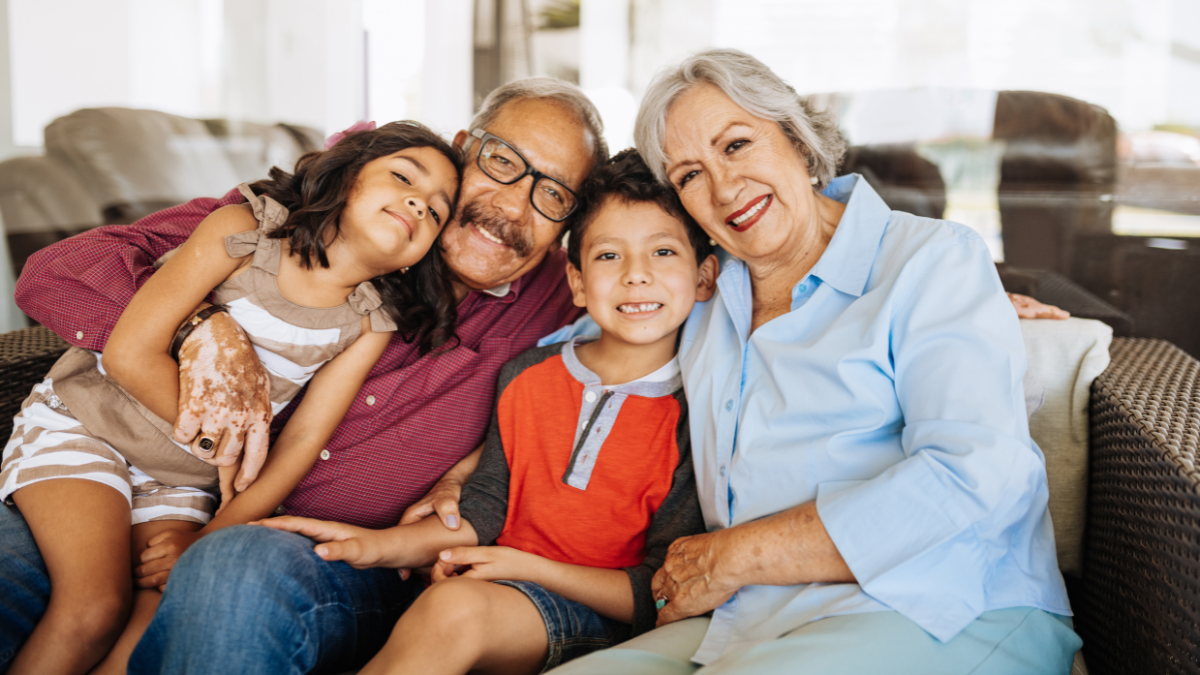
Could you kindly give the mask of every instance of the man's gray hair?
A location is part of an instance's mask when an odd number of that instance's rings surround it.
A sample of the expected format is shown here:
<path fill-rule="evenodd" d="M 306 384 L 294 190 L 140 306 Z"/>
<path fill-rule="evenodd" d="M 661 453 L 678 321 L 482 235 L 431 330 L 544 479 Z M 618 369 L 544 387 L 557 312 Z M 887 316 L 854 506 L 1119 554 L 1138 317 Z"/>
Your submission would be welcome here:
<path fill-rule="evenodd" d="M 634 135 L 637 149 L 656 176 L 666 183 L 665 169 L 667 158 L 664 150 L 666 117 L 671 106 L 682 94 L 698 84 L 708 83 L 717 87 L 742 108 L 756 116 L 777 122 L 807 163 L 808 174 L 817 178 L 817 189 L 825 187 L 835 176 L 846 150 L 846 143 L 839 131 L 834 114 L 829 111 L 817 111 L 790 86 L 761 61 L 742 51 L 731 49 L 709 49 L 690 56 L 677 66 L 660 71 L 647 89 L 638 113 Z"/>
<path fill-rule="evenodd" d="M 472 120 L 470 129 L 484 129 L 493 123 L 504 105 L 512 101 L 528 99 L 548 99 L 556 102 L 575 112 L 581 119 L 593 138 L 594 149 L 592 166 L 597 167 L 607 161 L 609 152 L 604 136 L 604 128 L 599 112 L 581 88 L 571 83 L 551 77 L 532 77 L 517 80 L 494 89 L 484 100 L 479 111 Z M 468 149 L 472 138 L 464 149 Z"/>

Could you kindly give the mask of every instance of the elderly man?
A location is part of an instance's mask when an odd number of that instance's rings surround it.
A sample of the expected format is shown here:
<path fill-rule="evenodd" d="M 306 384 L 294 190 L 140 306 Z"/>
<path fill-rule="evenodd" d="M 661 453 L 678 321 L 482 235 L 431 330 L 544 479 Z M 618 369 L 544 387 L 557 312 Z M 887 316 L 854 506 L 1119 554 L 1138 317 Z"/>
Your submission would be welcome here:
<path fill-rule="evenodd" d="M 440 239 L 458 299 L 457 347 L 446 353 L 420 356 L 416 345 L 394 338 L 315 467 L 276 511 L 376 527 L 390 526 L 441 478 L 450 496 L 474 462 L 450 469 L 480 443 L 489 420 L 498 372 L 504 363 L 577 316 L 564 277 L 565 256 L 558 250 L 562 228 L 574 209 L 574 196 L 591 168 L 608 157 L 598 113 L 579 88 L 556 80 L 537 78 L 507 84 L 489 95 L 468 131 L 460 131 L 454 141 L 467 155 L 457 213 Z M 305 538 L 264 528 L 235 527 L 201 538 L 177 567 L 174 563 L 195 539 L 171 537 L 147 549 L 135 574 L 144 588 L 171 584 L 130 662 L 130 672 L 305 672 L 357 665 L 376 652 L 420 587 L 391 570 L 360 570 L 319 560 Z M 152 261 L 182 243 L 206 214 L 243 199 L 235 189 L 220 200 L 200 199 L 150 216 L 133 225 L 100 229 L 61 243 L 29 259 L 16 296 L 22 309 L 79 346 L 101 350 L 118 316 L 138 287 L 153 273 Z M 66 640 L 71 636 L 39 634 L 35 626 L 48 608 L 50 577 L 19 510 L 9 505 L 0 511 L 0 672 L 6 669 L 23 642 Z M 257 398 L 248 390 L 228 406 L 201 409 L 200 433 L 219 436 L 225 428 L 245 429 L 270 411 L 255 408 Z M 243 354 L 216 364 L 181 361 L 182 376 L 223 380 L 236 392 L 242 370 L 258 364 Z M 505 143 L 526 162 L 521 175 L 490 176 L 477 160 L 482 147 Z M 238 330 L 219 313 L 196 330 L 213 332 Z M 289 418 L 295 402 L 272 423 L 275 431 Z M 452 507 L 441 513 L 451 526 L 457 526 Z M 409 517 L 432 512 L 429 499 Z M 551 203 L 543 198 L 547 190 L 565 198 Z M 134 646 L 118 643 L 115 653 Z"/>

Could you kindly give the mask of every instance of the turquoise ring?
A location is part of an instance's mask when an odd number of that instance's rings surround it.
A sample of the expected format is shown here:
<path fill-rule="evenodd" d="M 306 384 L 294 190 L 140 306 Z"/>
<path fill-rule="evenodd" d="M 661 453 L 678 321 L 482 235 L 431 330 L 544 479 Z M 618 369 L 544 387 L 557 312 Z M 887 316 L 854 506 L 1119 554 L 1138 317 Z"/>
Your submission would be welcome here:
<path fill-rule="evenodd" d="M 665 597 L 660 597 L 656 602 L 656 610 L 661 610 L 664 608 L 668 601 Z"/>

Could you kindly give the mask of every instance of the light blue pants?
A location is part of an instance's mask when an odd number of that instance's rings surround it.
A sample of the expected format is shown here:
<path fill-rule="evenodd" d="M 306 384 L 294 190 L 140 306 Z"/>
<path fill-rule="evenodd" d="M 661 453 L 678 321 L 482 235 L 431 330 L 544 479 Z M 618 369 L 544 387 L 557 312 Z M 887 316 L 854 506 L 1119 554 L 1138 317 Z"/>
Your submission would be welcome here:
<path fill-rule="evenodd" d="M 811 623 L 781 638 L 727 654 L 704 668 L 688 661 L 704 637 L 710 619 L 698 617 L 657 629 L 616 647 L 572 661 L 552 671 L 554 675 L 735 675 L 819 675 L 952 675 L 1020 675 L 1027 674 L 1068 675 L 1081 641 L 1071 628 L 1071 619 L 1030 608 L 1015 608 L 986 612 L 946 644 L 938 641 L 914 623 L 895 612 L 880 612 L 834 617 Z"/>

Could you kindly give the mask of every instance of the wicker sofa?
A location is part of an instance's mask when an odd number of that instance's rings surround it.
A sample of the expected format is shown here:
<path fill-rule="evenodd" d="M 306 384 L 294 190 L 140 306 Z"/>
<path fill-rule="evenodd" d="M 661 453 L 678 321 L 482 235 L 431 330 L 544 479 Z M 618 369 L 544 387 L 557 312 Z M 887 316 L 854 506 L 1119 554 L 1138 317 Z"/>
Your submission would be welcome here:
<path fill-rule="evenodd" d="M 1111 365 L 1093 384 L 1090 395 L 1089 476 L 1082 578 L 1067 577 L 1088 672 L 1093 675 L 1117 675 L 1127 673 L 1200 673 L 1200 469 L 1196 466 L 1200 440 L 1200 362 L 1165 341 L 1140 338 L 1116 338 L 1111 345 Z M 68 345 L 43 326 L 0 334 L 0 432 L 11 434 L 11 419 L 32 385 L 41 379 Z M 1112 310 L 1058 275 L 1043 275 L 1035 296 L 1072 310 L 1078 316 L 1102 319 Z"/>

